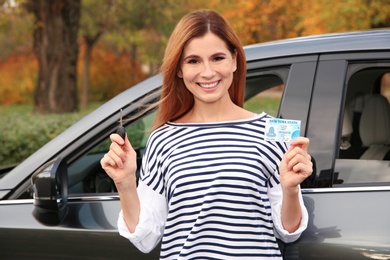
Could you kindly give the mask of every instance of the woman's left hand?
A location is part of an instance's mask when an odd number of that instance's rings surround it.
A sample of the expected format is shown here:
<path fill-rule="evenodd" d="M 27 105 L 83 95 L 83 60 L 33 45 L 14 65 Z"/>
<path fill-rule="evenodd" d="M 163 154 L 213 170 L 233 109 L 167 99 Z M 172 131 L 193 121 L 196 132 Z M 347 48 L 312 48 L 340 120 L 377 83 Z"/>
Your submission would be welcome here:
<path fill-rule="evenodd" d="M 291 190 L 296 190 L 299 184 L 312 174 L 313 168 L 311 157 L 307 152 L 309 144 L 309 139 L 304 137 L 299 137 L 291 141 L 289 150 L 285 153 L 283 157 L 279 168 L 280 174 L 280 178 L 282 187 L 284 191 Z"/>

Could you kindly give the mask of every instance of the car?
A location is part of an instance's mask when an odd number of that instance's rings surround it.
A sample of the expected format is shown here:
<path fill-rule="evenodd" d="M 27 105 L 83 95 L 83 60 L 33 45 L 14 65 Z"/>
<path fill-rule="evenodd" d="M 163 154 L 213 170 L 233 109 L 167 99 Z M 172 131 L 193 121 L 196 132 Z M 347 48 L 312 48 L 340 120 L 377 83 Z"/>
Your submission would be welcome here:
<path fill-rule="evenodd" d="M 309 212 L 309 225 L 296 243 L 278 243 L 285 259 L 390 259 L 390 158 L 390 110 L 389 106 L 390 90 L 390 30 L 364 31 L 311 36 L 251 45 L 244 47 L 247 61 L 246 107 L 258 113 L 264 110 L 279 118 L 301 120 L 301 135 L 310 138 L 309 152 L 313 160 L 313 176 L 301 185 L 304 202 Z M 116 225 L 120 206 L 118 194 L 113 183 L 100 166 L 100 160 L 109 147 L 109 135 L 117 130 L 121 111 L 127 133 L 136 151 L 140 163 L 155 113 L 150 105 L 158 101 L 162 80 L 161 75 L 157 74 L 124 91 L 95 110 L 48 143 L 10 171 L 3 172 L 0 181 L 0 259 L 56 259 L 159 259 L 159 246 L 149 254 L 142 254 L 127 240 L 119 236 Z M 268 107 L 267 100 L 273 100 L 275 105 Z"/>

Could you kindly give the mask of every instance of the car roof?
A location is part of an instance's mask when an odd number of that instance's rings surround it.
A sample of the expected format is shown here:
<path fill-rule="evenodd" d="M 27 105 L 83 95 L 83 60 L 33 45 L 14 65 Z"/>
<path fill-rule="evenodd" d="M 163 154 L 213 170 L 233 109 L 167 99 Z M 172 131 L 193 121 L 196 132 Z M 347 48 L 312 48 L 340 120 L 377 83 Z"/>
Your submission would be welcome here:
<path fill-rule="evenodd" d="M 326 34 L 294 38 L 250 45 L 244 47 L 246 57 L 248 62 L 255 60 L 302 55 L 318 54 L 344 52 L 383 50 L 390 50 L 390 29 L 384 30 L 374 30 Z"/>

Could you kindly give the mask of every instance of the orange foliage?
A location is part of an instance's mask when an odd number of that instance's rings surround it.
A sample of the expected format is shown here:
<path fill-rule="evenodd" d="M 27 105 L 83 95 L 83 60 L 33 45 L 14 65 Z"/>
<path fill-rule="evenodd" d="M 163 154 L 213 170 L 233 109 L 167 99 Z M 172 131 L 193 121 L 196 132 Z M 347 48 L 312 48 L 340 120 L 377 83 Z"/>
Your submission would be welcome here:
<path fill-rule="evenodd" d="M 238 34 L 244 45 L 260 42 L 270 41 L 280 39 L 294 37 L 298 34 L 295 29 L 298 20 L 298 16 L 302 11 L 305 2 L 298 0 L 280 1 L 282 0 L 235 0 L 228 8 L 224 8 L 221 12 L 229 21 Z"/>
<path fill-rule="evenodd" d="M 141 70 L 141 66 L 137 63 L 133 66 L 131 61 L 130 54 L 125 52 L 115 53 L 102 45 L 99 45 L 93 50 L 90 68 L 90 72 L 89 101 L 104 101 L 118 94 L 122 91 L 146 78 L 145 74 Z M 30 51 L 22 53 L 15 53 L 9 56 L 4 60 L 0 62 L 0 105 L 6 105 L 32 103 L 38 74 L 38 63 L 34 54 Z M 78 75 L 78 84 L 81 88 L 84 49 L 82 47 L 79 54 Z"/>
<path fill-rule="evenodd" d="M 136 63 L 132 64 L 130 54 L 125 52 L 116 53 L 99 43 L 93 50 L 91 56 L 89 78 L 89 101 L 102 101 L 107 100 L 133 85 L 141 81 L 147 77 L 142 73 L 140 64 Z M 85 50 L 82 45 L 80 49 L 78 68 L 78 86 L 81 91 L 81 83 L 83 68 L 83 59 Z"/>
<path fill-rule="evenodd" d="M 304 10 L 304 16 L 300 25 L 303 35 L 307 35 L 323 33 L 364 30 L 374 28 L 390 26 L 390 0 L 370 0 L 372 1 L 360 0 L 330 1 L 326 0 L 318 0 Z"/>
<path fill-rule="evenodd" d="M 184 1 L 180 4 L 175 4 L 176 9 L 168 8 L 164 13 L 172 20 L 177 12 L 185 10 L 191 11 L 202 8 L 213 9 L 221 13 L 230 23 L 238 34 L 243 45 L 301 36 L 345 31 L 362 30 L 373 28 L 390 27 L 390 0 L 351 0 L 339 1 L 319 0 L 313 1 L 291 0 L 196 0 L 188 2 Z M 90 68 L 89 101 L 103 101 L 112 97 L 146 77 L 142 72 L 140 62 L 132 61 L 130 53 L 123 51 L 113 51 L 103 44 L 99 44 L 93 49 Z M 31 103 L 38 73 L 37 61 L 31 51 L 25 51 L 21 54 L 16 52 L 0 63 L 0 104 L 8 104 Z M 147 56 L 156 63 L 162 54 L 165 37 L 155 37 L 148 28 L 148 35 L 144 35 L 144 39 L 150 39 L 146 45 L 139 48 L 138 58 L 142 61 L 142 56 Z M 83 67 L 84 48 L 81 44 L 78 67 L 78 83 L 80 92 Z"/>
<path fill-rule="evenodd" d="M 365 30 L 373 28 L 390 26 L 390 0 L 351 0 L 339 1 L 319 0 L 313 1 L 291 0 L 244 0 L 224 1 L 214 0 L 214 6 L 226 17 L 238 34 L 244 45 L 255 43 L 315 34 L 339 32 L 346 31 Z M 217 3 L 224 4 L 218 7 Z"/>
<path fill-rule="evenodd" d="M 6 59 L 0 62 L 0 105 L 6 105 L 28 103 L 32 103 L 32 99 L 38 73 L 38 63 L 32 51 L 27 51 L 23 53 L 14 53 L 6 58 Z"/>

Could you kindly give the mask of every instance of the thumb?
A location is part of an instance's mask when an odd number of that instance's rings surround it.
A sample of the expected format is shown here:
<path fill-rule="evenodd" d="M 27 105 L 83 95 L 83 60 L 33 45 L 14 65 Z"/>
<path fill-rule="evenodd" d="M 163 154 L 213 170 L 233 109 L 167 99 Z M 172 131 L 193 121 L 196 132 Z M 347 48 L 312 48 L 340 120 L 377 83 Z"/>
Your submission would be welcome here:
<path fill-rule="evenodd" d="M 131 144 L 129 139 L 128 138 L 127 134 L 126 134 L 123 145 L 122 144 L 122 149 L 126 152 L 134 152 L 134 150 Z"/>

